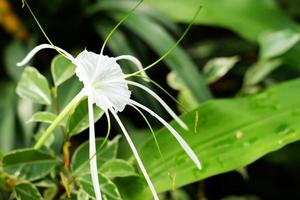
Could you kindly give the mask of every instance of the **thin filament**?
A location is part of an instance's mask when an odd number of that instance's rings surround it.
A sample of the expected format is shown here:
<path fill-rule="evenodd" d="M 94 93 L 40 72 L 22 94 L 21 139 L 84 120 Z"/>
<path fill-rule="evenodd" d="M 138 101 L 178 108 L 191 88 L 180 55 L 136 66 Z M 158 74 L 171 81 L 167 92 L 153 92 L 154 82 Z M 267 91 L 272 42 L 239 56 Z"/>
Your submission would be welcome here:
<path fill-rule="evenodd" d="M 111 128 L 111 123 L 109 114 L 106 110 L 105 113 L 107 120 L 107 126 L 108 124 L 107 130 L 106 137 L 105 137 L 103 142 L 100 147 L 99 150 L 102 149 L 102 148 L 106 143 L 108 140 L 108 138 L 110 134 Z"/>
<path fill-rule="evenodd" d="M 175 113 L 159 96 L 154 92 L 148 88 L 144 86 L 141 84 L 131 81 L 126 80 L 126 82 L 130 85 L 136 86 L 137 87 L 145 91 L 154 97 L 166 110 L 174 119 L 180 126 L 186 130 L 188 130 L 188 128 L 187 126 Z"/>
<path fill-rule="evenodd" d="M 110 111 L 116 120 L 125 136 L 134 155 L 141 170 L 145 178 L 148 185 L 155 200 L 159 200 L 159 198 L 156 191 L 145 168 L 139 155 L 137 150 L 136 150 L 135 146 L 132 141 L 129 135 L 121 121 L 117 115 L 113 110 L 110 110 Z"/>
<path fill-rule="evenodd" d="M 118 22 L 118 23 L 112 30 L 108 35 L 105 40 L 102 46 L 100 53 L 100 55 L 103 55 L 103 51 L 105 46 L 112 35 L 115 31 L 123 22 L 127 20 L 127 18 L 131 16 L 133 13 L 139 6 L 143 1 L 144 0 L 140 0 L 136 6 L 127 13 L 127 15 Z"/>
<path fill-rule="evenodd" d="M 57 52 L 65 57 L 67 56 L 61 51 L 62 49 L 56 47 L 53 43 L 48 36 L 39 22 L 37 18 L 29 5 L 26 0 L 22 0 L 23 5 L 21 6 L 24 7 L 24 3 L 25 4 L 31 14 L 38 26 L 48 42 L 49 42 L 50 45 L 53 46 L 53 47 Z"/>
<path fill-rule="evenodd" d="M 202 7 L 203 6 L 199 6 L 199 7 L 192 19 L 188 26 L 185 30 L 184 32 L 174 45 L 173 45 L 166 51 L 164 55 L 163 55 L 157 60 L 151 64 L 141 70 L 135 72 L 131 74 L 126 75 L 125 78 L 127 78 L 133 76 L 149 69 L 157 64 L 165 58 L 176 48 L 186 35 L 195 21 Z"/>
<path fill-rule="evenodd" d="M 97 161 L 97 160 L 96 156 L 94 156 L 96 153 L 96 145 L 95 132 L 94 121 L 93 104 L 90 97 L 88 97 L 88 103 L 89 123 L 89 141 L 90 139 L 89 145 L 89 149 L 90 165 L 91 177 L 94 190 L 95 194 L 96 200 L 102 200 L 101 192 L 100 187 L 98 176 Z"/>
<path fill-rule="evenodd" d="M 153 116 L 159 121 L 169 130 L 179 143 L 187 154 L 192 160 L 194 162 L 198 169 L 202 169 L 201 164 L 199 160 L 192 149 L 191 148 L 180 135 L 177 131 L 164 120 L 158 115 L 150 109 L 137 102 L 133 100 L 130 100 L 130 103 L 144 110 Z"/>
<path fill-rule="evenodd" d="M 181 102 L 180 102 L 174 97 L 165 89 L 161 86 L 155 81 L 148 77 L 147 77 L 137 74 L 138 75 L 134 75 L 134 76 L 142 78 L 144 80 L 153 84 L 161 90 L 167 95 L 175 102 L 176 102 L 177 105 L 180 106 L 181 109 L 185 112 L 187 112 Z"/>
<path fill-rule="evenodd" d="M 139 70 L 143 70 L 142 64 L 141 63 L 136 57 L 129 55 L 123 55 L 116 57 L 116 60 L 121 60 L 123 59 L 128 60 L 134 63 L 138 69 Z M 145 71 L 141 71 L 141 75 L 145 77 L 148 77 Z"/>
<path fill-rule="evenodd" d="M 140 109 L 133 105 L 129 105 L 138 111 L 139 113 L 144 119 L 148 126 L 153 137 L 157 147 L 160 155 L 163 160 L 164 160 L 163 154 L 162 153 L 158 142 L 153 129 L 150 123 L 146 117 Z"/>

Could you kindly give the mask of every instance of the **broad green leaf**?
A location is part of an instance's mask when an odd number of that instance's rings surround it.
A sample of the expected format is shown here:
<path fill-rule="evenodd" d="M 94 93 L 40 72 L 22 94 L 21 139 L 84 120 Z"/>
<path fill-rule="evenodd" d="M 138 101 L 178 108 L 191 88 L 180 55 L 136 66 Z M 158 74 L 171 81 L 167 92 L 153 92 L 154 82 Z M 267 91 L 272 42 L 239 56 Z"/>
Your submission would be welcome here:
<path fill-rule="evenodd" d="M 190 57 L 179 47 L 175 48 L 171 54 L 164 59 L 164 62 L 173 70 L 179 75 L 181 79 L 190 91 L 194 98 L 199 102 L 207 100 L 211 98 L 211 95 L 201 74 L 197 69 L 197 67 L 192 61 Z M 176 41 L 167 33 L 165 29 L 155 23 L 155 22 L 144 16 L 138 15 L 134 15 L 127 19 L 124 23 L 125 26 L 141 38 L 161 57 Z M 113 15 L 118 21 L 123 16 L 117 13 Z M 144 67 L 152 63 L 143 63 Z M 161 65 L 157 65 L 156 67 L 161 67 Z"/>
<path fill-rule="evenodd" d="M 127 161 L 119 159 L 111 159 L 104 163 L 100 168 L 100 170 L 101 174 L 102 174 L 109 178 L 122 177 L 132 176 L 137 175 L 133 167 Z"/>
<path fill-rule="evenodd" d="M 269 59 L 274 57 L 279 56 L 285 53 L 289 50 L 296 44 L 299 42 L 300 38 L 300 34 L 296 32 L 294 32 L 290 30 L 280 30 L 282 31 L 278 31 L 265 34 L 262 35 L 259 40 L 260 46 L 260 58 L 263 59 Z"/>
<path fill-rule="evenodd" d="M 28 182 L 22 182 L 24 183 L 20 183 L 15 186 L 14 189 L 16 196 L 17 200 L 43 200 L 42 196 L 41 195 L 37 189 L 34 185 Z"/>
<path fill-rule="evenodd" d="M 203 7 L 195 23 L 213 26 L 223 27 L 235 31 L 244 37 L 253 41 L 256 41 L 261 34 L 266 31 L 273 31 L 285 29 L 299 30 L 299 26 L 280 10 L 274 0 L 225 0 L 221 1 L 217 0 L 211 0 L 207 1 L 203 0 L 166 0 L 162 1 L 152 0 L 146 0 L 146 4 L 156 7 L 176 21 L 181 22 L 189 23 L 194 13 L 195 13 L 199 6 Z M 220 12 L 220 8 L 222 8 L 222 12 Z"/>
<path fill-rule="evenodd" d="M 158 192 L 170 190 L 174 184 L 178 187 L 218 174 L 241 168 L 253 162 L 268 153 L 279 149 L 290 143 L 294 142 L 300 139 L 300 98 L 299 93 L 300 83 L 300 79 L 296 79 L 276 86 L 260 94 L 242 98 L 218 100 L 208 102 L 193 110 L 180 118 L 188 124 L 189 131 L 182 130 L 175 122 L 170 123 L 182 136 L 195 152 L 199 158 L 203 166 L 203 170 L 198 170 L 191 160 L 182 149 L 178 143 L 166 128 L 161 129 L 156 136 L 160 146 L 165 162 L 160 161 L 158 151 L 152 138 L 147 141 L 139 151 L 141 157 L 154 185 Z M 170 179 L 169 171 L 175 179 L 175 180 Z M 198 118 L 196 121 L 196 114 Z"/>
<path fill-rule="evenodd" d="M 227 57 L 215 58 L 206 63 L 206 64 L 203 69 L 203 73 L 205 77 L 206 82 L 208 83 L 212 83 L 216 81 L 225 75 L 229 70 L 233 68 L 238 61 L 240 59 L 236 56 L 232 56 L 234 57 Z"/>
<path fill-rule="evenodd" d="M 4 156 L 3 161 L 3 171 L 9 175 L 12 176 L 28 180 L 36 180 L 45 176 L 50 173 L 50 172 L 58 163 L 57 159 L 55 158 L 51 155 L 46 153 L 31 149 L 20 149 L 9 153 Z"/>
<path fill-rule="evenodd" d="M 99 178 L 99 181 L 101 185 L 101 190 L 103 198 L 103 199 L 112 200 L 122 200 L 121 196 L 116 185 L 106 177 L 104 175 L 100 174 L 98 174 Z M 78 185 L 79 183 L 80 188 L 88 194 L 91 198 L 95 198 L 94 188 L 93 187 L 91 179 L 91 174 L 88 173 L 81 176 L 77 177 Z"/>
<path fill-rule="evenodd" d="M 46 78 L 38 72 L 35 68 L 31 67 L 26 67 L 21 76 L 21 78 L 18 84 L 17 89 L 17 94 L 22 97 L 30 100 L 35 103 L 48 105 L 51 104 L 51 98 L 49 86 Z"/>
<path fill-rule="evenodd" d="M 34 115 L 29 119 L 27 123 L 37 122 L 52 123 L 55 119 L 57 116 L 56 114 L 46 111 L 41 112 L 34 113 Z"/>
<path fill-rule="evenodd" d="M 112 141 L 108 141 L 103 146 L 103 141 L 105 140 L 101 138 L 96 140 L 96 151 L 97 162 L 98 168 L 99 168 L 108 160 L 116 158 L 117 154 L 119 138 L 121 137 L 115 137 Z M 87 141 L 80 145 L 76 150 L 72 158 L 71 165 L 72 170 L 74 174 L 83 174 L 89 172 L 90 168 L 89 167 L 89 141 Z M 101 145 L 103 147 L 100 149 Z"/>
<path fill-rule="evenodd" d="M 173 19 L 179 22 L 189 23 L 198 6 L 202 6 L 202 9 L 195 23 L 205 25 L 221 27 L 234 31 L 243 37 L 256 43 L 260 37 L 267 32 L 273 32 L 283 30 L 290 30 L 295 32 L 299 32 L 300 28 L 299 24 L 289 18 L 280 8 L 275 0 L 221 0 L 223 1 L 215 0 L 211 0 L 207 1 L 203 0 L 166 0 L 162 1 L 152 0 L 146 0 L 145 3 L 159 9 Z M 289 52 L 284 57 L 285 63 L 292 67 L 300 68 L 300 62 L 298 56 L 300 52 L 300 45 L 298 44 Z M 222 8 L 222 12 L 220 12 L 220 8 Z"/>
<path fill-rule="evenodd" d="M 120 0 L 118 1 L 99 1 L 94 3 L 87 7 L 86 11 L 85 11 L 87 15 L 92 15 L 106 11 L 110 10 L 111 11 L 115 11 L 127 13 L 138 4 L 137 3 L 136 1 L 128 0 Z M 139 7 L 134 12 L 139 14 L 148 16 L 152 18 L 174 32 L 178 32 L 178 28 L 172 20 L 162 13 L 157 9 L 152 8 L 143 3 L 139 5 Z M 109 29 L 108 31 L 112 30 L 113 29 Z M 120 45 L 122 45 L 121 42 Z"/>
<path fill-rule="evenodd" d="M 65 58 L 65 57 L 61 55 L 58 55 L 52 60 L 51 65 L 51 71 L 53 80 L 56 87 L 58 86 L 70 78 L 75 74 L 75 70 L 76 66 L 69 60 Z"/>
<path fill-rule="evenodd" d="M 254 85 L 260 82 L 265 78 L 272 72 L 279 67 L 282 63 L 283 62 L 279 59 L 275 59 L 273 60 L 269 60 L 263 61 L 263 60 L 256 63 L 248 69 L 245 75 L 244 80 L 244 84 L 245 86 L 249 86 Z"/>
<path fill-rule="evenodd" d="M 16 126 L 15 118 L 16 108 L 15 110 L 17 97 L 15 94 L 15 84 L 12 83 L 7 81 L 8 82 L 0 82 L 0 92 L 1 90 L 0 106 L 0 148 L 3 152 L 7 152 L 14 148 L 16 140 L 16 130 L 15 132 Z"/>
<path fill-rule="evenodd" d="M 89 127 L 88 107 L 87 100 L 86 98 L 85 100 L 81 101 L 69 118 L 67 124 L 67 131 L 70 137 L 80 133 Z M 98 121 L 103 114 L 104 113 L 99 107 L 95 106 L 94 107 L 94 116 L 95 122 Z"/>

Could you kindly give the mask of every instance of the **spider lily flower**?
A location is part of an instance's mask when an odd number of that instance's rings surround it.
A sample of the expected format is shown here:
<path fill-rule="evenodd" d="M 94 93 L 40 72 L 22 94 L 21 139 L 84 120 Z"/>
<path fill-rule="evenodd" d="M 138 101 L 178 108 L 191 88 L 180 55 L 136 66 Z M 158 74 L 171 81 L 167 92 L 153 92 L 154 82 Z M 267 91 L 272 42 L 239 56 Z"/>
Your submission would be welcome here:
<path fill-rule="evenodd" d="M 183 129 L 188 129 L 186 125 L 156 93 L 139 83 L 128 80 L 126 80 L 129 76 L 123 73 L 121 67 L 117 62 L 120 60 L 127 60 L 132 62 L 143 76 L 146 76 L 141 63 L 137 58 L 129 55 L 124 55 L 117 57 L 109 57 L 102 54 L 102 51 L 98 54 L 85 50 L 78 54 L 75 58 L 70 54 L 61 48 L 47 44 L 43 44 L 36 47 L 19 63 L 16 64 L 19 66 L 23 66 L 40 50 L 48 48 L 57 50 L 76 65 L 76 74 L 79 79 L 84 85 L 82 92 L 88 99 L 89 125 L 89 135 L 90 139 L 89 148 L 90 164 L 91 176 L 96 198 L 98 200 L 102 200 L 98 176 L 97 165 L 95 156 L 96 152 L 95 131 L 94 125 L 93 104 L 101 108 L 105 113 L 108 120 L 110 119 L 109 114 L 111 113 L 119 125 L 127 140 L 141 170 L 152 193 L 155 200 L 159 199 L 154 187 L 138 153 L 125 127 L 118 116 L 118 112 L 122 112 L 127 105 L 135 108 L 144 110 L 154 117 L 166 127 L 176 139 L 198 168 L 201 169 L 201 165 L 196 155 L 190 147 L 175 129 L 156 113 L 150 109 L 132 99 L 131 98 L 131 92 L 128 87 L 128 85 L 137 87 L 143 90 L 155 98 L 166 110 Z"/>

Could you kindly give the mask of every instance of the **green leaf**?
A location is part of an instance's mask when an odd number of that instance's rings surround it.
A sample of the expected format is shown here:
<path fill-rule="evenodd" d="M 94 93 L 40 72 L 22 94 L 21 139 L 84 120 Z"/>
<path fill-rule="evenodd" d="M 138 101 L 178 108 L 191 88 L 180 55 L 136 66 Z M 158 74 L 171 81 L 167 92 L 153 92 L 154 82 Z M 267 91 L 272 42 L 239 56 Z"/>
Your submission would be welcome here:
<path fill-rule="evenodd" d="M 89 127 L 89 123 L 88 108 L 87 99 L 86 99 L 82 101 L 81 101 L 69 118 L 67 124 L 67 131 L 70 137 L 80 133 Z M 95 106 L 94 107 L 94 118 L 95 122 L 99 120 L 104 113 L 99 107 Z"/>
<path fill-rule="evenodd" d="M 223 1 L 215 0 L 211 0 L 207 1 L 203 0 L 187 0 L 183 1 L 179 0 L 166 0 L 162 1 L 152 0 L 148 0 L 144 3 L 159 9 L 173 19 L 180 22 L 190 23 L 193 13 L 197 11 L 198 6 L 202 6 L 202 10 L 194 23 L 225 28 L 235 32 L 247 39 L 254 42 L 258 42 L 259 39 L 263 34 L 283 30 L 289 30 L 297 33 L 300 29 L 300 26 L 282 11 L 275 0 L 221 0 Z M 300 52 L 300 45 L 298 44 L 284 56 L 284 61 L 288 66 L 300 69 L 300 62 L 298 56 Z M 220 12 L 220 8 L 222 8 L 222 12 Z"/>
<path fill-rule="evenodd" d="M 127 161 L 119 159 L 111 159 L 104 163 L 100 168 L 100 172 L 107 177 L 111 178 L 120 177 L 134 176 L 137 175 L 133 167 Z"/>
<path fill-rule="evenodd" d="M 206 64 L 203 69 L 203 73 L 205 77 L 206 82 L 208 83 L 212 83 L 216 81 L 225 75 L 229 70 L 233 68 L 238 61 L 240 59 L 236 56 L 232 56 L 234 57 L 225 57 L 215 58 L 206 63 Z"/>
<path fill-rule="evenodd" d="M 275 59 L 273 60 L 269 60 L 263 61 L 263 60 L 256 63 L 249 68 L 246 73 L 244 79 L 244 85 L 247 86 L 251 86 L 256 84 L 260 82 L 265 78 L 272 72 L 279 67 L 282 63 L 283 62 L 279 59 Z"/>
<path fill-rule="evenodd" d="M 207 1 L 203 0 L 187 0 L 183 1 L 179 0 L 166 0 L 162 1 L 152 0 L 148 0 L 144 3 L 156 7 L 176 21 L 181 22 L 189 23 L 194 13 L 195 13 L 199 6 L 203 7 L 195 23 L 213 26 L 223 27 L 234 31 L 246 38 L 255 42 L 261 34 L 266 31 L 275 31 L 284 29 L 299 30 L 299 26 L 280 10 L 274 0 L 225 0 L 221 1 L 217 0 L 211 0 Z M 222 12 L 220 12 L 220 8 L 222 8 Z"/>
<path fill-rule="evenodd" d="M 17 97 L 15 94 L 15 84 L 7 81 L 5 82 L 0 82 L 0 89 L 1 93 L 0 104 L 0 113 L 2 113 L 0 116 L 0 149 L 4 151 L 5 152 L 7 152 L 14 148 L 16 140 L 16 130 L 15 132 L 16 126 L 16 116 L 15 118 L 16 112 L 16 103 Z"/>
<path fill-rule="evenodd" d="M 99 176 L 100 188 L 102 193 L 103 199 L 116 200 L 122 200 L 121 196 L 116 185 L 106 177 L 104 175 L 100 174 L 97 175 Z M 87 173 L 82 176 L 77 177 L 77 180 L 81 189 L 87 193 L 91 198 L 95 198 L 94 188 L 93 187 L 91 179 L 91 174 Z"/>
<path fill-rule="evenodd" d="M 119 138 L 121 137 L 116 137 L 111 141 L 106 142 L 103 146 L 102 145 L 104 140 L 103 138 L 97 139 L 96 142 L 96 151 L 97 163 L 99 169 L 106 161 L 116 158 L 117 154 Z M 86 173 L 90 171 L 89 164 L 89 141 L 86 141 L 77 148 L 72 158 L 71 165 L 72 170 L 74 174 L 82 174 Z M 100 150 L 101 145 L 102 147 L 101 149 Z"/>
<path fill-rule="evenodd" d="M 300 38 L 300 34 L 296 32 L 294 32 L 290 30 L 280 30 L 282 31 L 278 31 L 262 35 L 259 40 L 260 46 L 260 58 L 263 59 L 269 59 L 283 54 L 289 50 L 296 44 L 299 42 Z"/>
<path fill-rule="evenodd" d="M 51 65 L 51 71 L 54 83 L 56 87 L 58 86 L 70 78 L 75 74 L 75 70 L 76 66 L 69 60 L 65 58 L 65 57 L 61 55 L 58 55 L 52 60 Z"/>
<path fill-rule="evenodd" d="M 52 123 L 55 119 L 57 116 L 56 114 L 46 111 L 41 112 L 34 113 L 34 115 L 29 119 L 27 123 L 37 122 Z"/>
<path fill-rule="evenodd" d="M 46 78 L 38 72 L 35 68 L 31 67 L 26 67 L 24 71 L 21 76 L 21 78 L 18 84 L 17 89 L 17 94 L 22 97 L 30 100 L 35 103 L 42 104 L 50 105 L 51 103 L 51 98 L 49 86 Z"/>
<path fill-rule="evenodd" d="M 28 180 L 36 180 L 45 176 L 50 173 L 51 170 L 56 166 L 58 162 L 56 158 L 49 154 L 35 150 L 31 149 L 21 149 L 9 153 L 4 156 L 3 161 L 3 171 L 9 175 L 12 176 Z"/>
<path fill-rule="evenodd" d="M 156 136 L 160 146 L 165 162 L 158 159 L 159 153 L 152 138 L 143 145 L 139 152 L 153 183 L 158 192 L 170 190 L 174 184 L 178 187 L 218 174 L 241 168 L 253 162 L 268 153 L 279 149 L 290 143 L 294 142 L 300 139 L 300 98 L 299 93 L 300 83 L 300 79 L 296 79 L 276 86 L 260 94 L 242 98 L 220 100 L 210 101 L 193 110 L 180 118 L 187 123 L 190 131 L 185 131 L 173 122 L 171 124 L 182 136 L 195 152 L 204 167 L 199 171 L 166 128 L 161 129 Z M 169 179 L 168 171 L 174 177 L 176 177 L 175 182 Z"/>
<path fill-rule="evenodd" d="M 37 189 L 34 185 L 28 182 L 22 182 L 24 183 L 20 183 L 15 186 L 14 189 L 16 196 L 17 200 L 43 200 L 42 196 L 41 195 Z"/>

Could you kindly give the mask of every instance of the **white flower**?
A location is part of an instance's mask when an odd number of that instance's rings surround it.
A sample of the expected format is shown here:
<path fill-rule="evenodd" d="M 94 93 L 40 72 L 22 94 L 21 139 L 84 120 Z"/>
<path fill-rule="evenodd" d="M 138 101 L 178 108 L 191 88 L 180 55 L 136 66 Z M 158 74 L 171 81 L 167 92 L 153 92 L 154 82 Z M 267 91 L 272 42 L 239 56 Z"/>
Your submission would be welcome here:
<path fill-rule="evenodd" d="M 16 65 L 23 66 L 41 49 L 49 48 L 57 50 L 76 65 L 76 75 L 78 76 L 79 80 L 83 82 L 84 86 L 83 90 L 88 99 L 89 120 L 90 126 L 89 130 L 90 144 L 90 162 L 91 176 L 95 192 L 96 200 L 102 200 L 98 178 L 97 165 L 95 156 L 96 152 L 95 141 L 94 118 L 93 113 L 93 104 L 95 104 L 104 111 L 108 120 L 109 120 L 109 112 L 113 115 L 124 134 L 143 174 L 153 195 L 154 199 L 159 199 L 154 187 L 148 175 L 136 149 L 117 113 L 123 111 L 127 105 L 144 110 L 153 116 L 165 126 L 173 135 L 198 168 L 201 169 L 201 165 L 197 157 L 193 151 L 177 131 L 158 115 L 150 109 L 130 98 L 132 92 L 128 89 L 128 85 L 132 85 L 141 89 L 153 96 L 168 112 L 181 127 L 188 129 L 184 122 L 180 120 L 176 114 L 172 110 L 158 95 L 148 88 L 139 83 L 128 80 L 125 80 L 125 77 L 131 77 L 122 72 L 121 68 L 117 61 L 123 59 L 131 61 L 141 72 L 143 76 L 147 76 L 142 70 L 142 66 L 138 59 L 129 55 L 125 55 L 114 58 L 102 55 L 102 53 L 98 54 L 85 50 L 83 51 L 75 58 L 63 49 L 47 44 L 43 44 L 34 48 L 22 61 Z"/>

